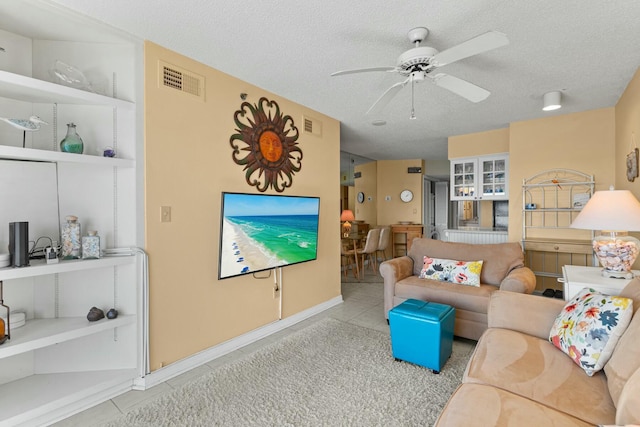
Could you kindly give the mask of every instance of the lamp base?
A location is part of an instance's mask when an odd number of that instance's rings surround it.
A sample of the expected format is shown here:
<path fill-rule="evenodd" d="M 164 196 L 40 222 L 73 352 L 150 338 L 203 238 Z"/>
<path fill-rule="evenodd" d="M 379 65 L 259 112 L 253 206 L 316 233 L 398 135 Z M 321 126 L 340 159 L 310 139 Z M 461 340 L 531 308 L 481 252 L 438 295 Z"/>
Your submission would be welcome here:
<path fill-rule="evenodd" d="M 601 271 L 601 275 L 606 278 L 625 279 L 632 279 L 634 278 L 634 274 L 632 272 L 628 271 L 616 271 L 608 270 L 603 268 Z"/>
<path fill-rule="evenodd" d="M 628 235 L 624 232 L 611 232 L 611 235 L 596 236 L 593 242 L 593 249 L 600 263 L 603 268 L 602 273 L 603 277 L 627 279 L 633 278 L 632 267 L 640 251 L 640 242 L 637 238 Z"/>

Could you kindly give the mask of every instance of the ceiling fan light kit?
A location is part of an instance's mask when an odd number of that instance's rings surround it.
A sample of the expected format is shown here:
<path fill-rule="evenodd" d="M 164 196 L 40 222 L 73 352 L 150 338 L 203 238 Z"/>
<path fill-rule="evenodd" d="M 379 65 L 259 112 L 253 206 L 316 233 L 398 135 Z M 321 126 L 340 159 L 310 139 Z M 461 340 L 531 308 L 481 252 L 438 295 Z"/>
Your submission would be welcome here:
<path fill-rule="evenodd" d="M 399 56 L 395 67 L 377 67 L 338 71 L 331 74 L 332 76 L 379 71 L 398 73 L 406 79 L 393 85 L 383 93 L 369 109 L 366 114 L 380 113 L 403 87 L 410 83 L 412 87 L 412 105 L 410 119 L 415 119 L 413 90 L 414 84 L 429 78 L 433 84 L 446 89 L 474 103 L 482 101 L 490 95 L 489 91 L 467 81 L 443 73 L 431 74 L 436 69 L 443 66 L 508 44 L 508 39 L 505 34 L 494 31 L 487 32 L 441 52 L 431 47 L 420 45 L 430 32 L 426 27 L 417 27 L 408 32 L 409 41 L 416 46 L 404 52 Z"/>
<path fill-rule="evenodd" d="M 553 91 L 544 94 L 543 99 L 543 111 L 551 111 L 556 110 L 561 108 L 561 91 Z"/>

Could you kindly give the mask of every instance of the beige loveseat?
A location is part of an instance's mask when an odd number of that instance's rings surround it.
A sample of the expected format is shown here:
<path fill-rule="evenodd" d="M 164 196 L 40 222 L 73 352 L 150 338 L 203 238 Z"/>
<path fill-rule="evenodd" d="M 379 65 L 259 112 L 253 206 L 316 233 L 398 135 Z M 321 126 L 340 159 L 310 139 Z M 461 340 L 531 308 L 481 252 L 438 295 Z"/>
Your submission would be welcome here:
<path fill-rule="evenodd" d="M 549 342 L 548 337 L 555 319 L 564 306 L 565 301 L 535 296 L 500 291 L 492 294 L 489 310 L 489 328 L 480 339 L 467 367 L 462 383 L 449 400 L 436 423 L 436 427 L 461 426 L 567 426 L 634 425 L 640 423 L 640 315 L 637 310 L 640 305 L 640 279 L 636 278 L 629 283 L 620 295 L 633 300 L 634 317 L 617 343 L 611 357 L 602 370 L 590 377 L 572 359 Z"/>
<path fill-rule="evenodd" d="M 455 307 L 456 313 L 454 335 L 462 337 L 477 340 L 487 328 L 487 310 L 491 294 L 499 289 L 530 294 L 535 288 L 535 275 L 530 269 L 524 266 L 524 258 L 522 249 L 519 243 L 480 244 L 470 244 L 446 242 L 425 238 L 416 238 L 412 242 L 408 255 L 383 262 L 380 266 L 380 273 L 384 280 L 384 305 L 385 315 L 388 320 L 388 310 L 410 298 L 426 301 L 442 303 Z M 423 266 L 424 255 L 435 258 L 463 261 L 483 261 L 479 287 L 471 286 L 418 278 Z"/>

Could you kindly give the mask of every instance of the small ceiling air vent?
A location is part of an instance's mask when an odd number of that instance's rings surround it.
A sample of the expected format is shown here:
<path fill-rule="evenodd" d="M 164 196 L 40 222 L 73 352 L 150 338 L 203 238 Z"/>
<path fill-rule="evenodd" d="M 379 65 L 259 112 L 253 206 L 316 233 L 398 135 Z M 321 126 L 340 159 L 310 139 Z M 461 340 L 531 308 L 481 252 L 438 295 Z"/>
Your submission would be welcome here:
<path fill-rule="evenodd" d="M 303 114 L 303 133 L 312 135 L 317 136 L 322 136 L 322 123 L 317 120 Z"/>
<path fill-rule="evenodd" d="M 197 74 L 173 65 L 159 61 L 159 86 L 174 89 L 186 94 L 192 95 L 204 101 L 204 77 Z"/>

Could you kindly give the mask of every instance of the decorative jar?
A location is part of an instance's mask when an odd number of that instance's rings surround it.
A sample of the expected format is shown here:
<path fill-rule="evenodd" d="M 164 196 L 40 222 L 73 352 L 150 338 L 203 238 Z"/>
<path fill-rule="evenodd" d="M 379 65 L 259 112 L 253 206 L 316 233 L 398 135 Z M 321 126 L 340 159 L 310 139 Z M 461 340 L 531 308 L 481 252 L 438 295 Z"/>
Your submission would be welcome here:
<path fill-rule="evenodd" d="M 65 218 L 67 222 L 62 227 L 62 259 L 79 259 L 81 254 L 81 226 L 77 216 L 69 215 Z"/>
<path fill-rule="evenodd" d="M 82 237 L 82 259 L 96 259 L 100 258 L 100 237 L 97 235 L 97 231 L 88 231 L 88 235 Z"/>
<path fill-rule="evenodd" d="M 60 148 L 62 152 L 82 154 L 84 146 L 83 141 L 76 131 L 76 125 L 73 123 L 68 123 L 67 126 L 68 127 L 66 136 L 60 143 Z"/>

